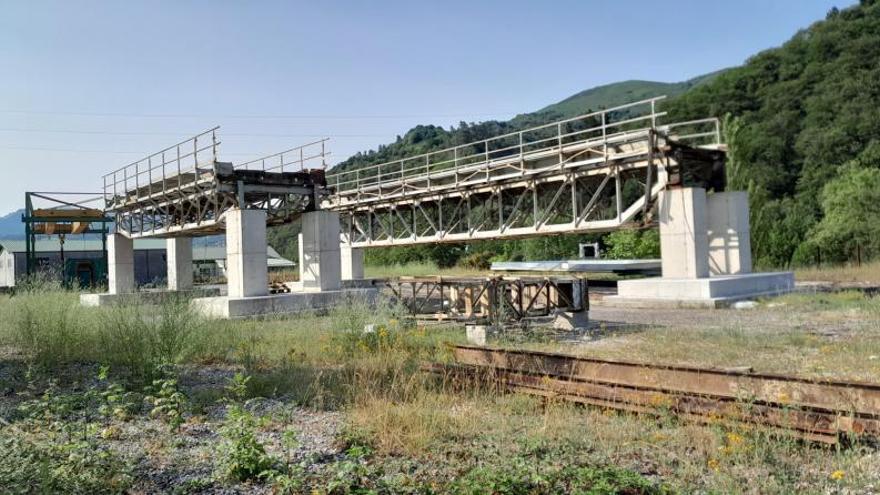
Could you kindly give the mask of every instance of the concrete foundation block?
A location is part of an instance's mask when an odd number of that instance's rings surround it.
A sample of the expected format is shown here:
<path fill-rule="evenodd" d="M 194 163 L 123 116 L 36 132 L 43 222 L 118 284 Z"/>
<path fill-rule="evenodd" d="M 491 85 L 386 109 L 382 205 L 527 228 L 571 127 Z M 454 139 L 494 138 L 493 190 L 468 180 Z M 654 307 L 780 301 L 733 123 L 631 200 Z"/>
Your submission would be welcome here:
<path fill-rule="evenodd" d="M 108 236 L 107 240 L 108 260 L 108 285 L 109 293 L 114 294 L 123 294 L 135 292 L 136 286 L 134 272 L 134 259 L 133 240 L 121 234 L 113 234 Z"/>
<path fill-rule="evenodd" d="M 555 314 L 553 322 L 553 328 L 559 330 L 573 331 L 586 330 L 589 326 L 589 315 L 587 311 L 560 311 Z"/>
<path fill-rule="evenodd" d="M 233 298 L 244 297 L 262 296 L 268 294 L 268 287 L 266 225 L 266 212 L 262 210 L 246 210 L 234 209 L 226 213 L 226 249 L 227 253 L 226 270 L 229 296 Z"/>
<path fill-rule="evenodd" d="M 709 267 L 711 275 L 741 274 L 751 273 L 752 269 L 749 216 L 748 196 L 745 191 L 731 191 L 729 192 L 717 192 L 708 196 L 707 201 L 707 215 Z"/>
<path fill-rule="evenodd" d="M 375 304 L 379 294 L 377 289 L 347 289 L 334 291 L 289 293 L 244 298 L 216 297 L 194 299 L 191 303 L 195 310 L 209 317 L 228 319 L 304 313 L 327 310 L 335 306 L 350 304 L 355 300 Z"/>
<path fill-rule="evenodd" d="M 658 200 L 662 272 L 664 277 L 695 279 L 709 276 L 707 227 L 705 214 L 707 201 L 705 190 L 701 188 L 678 188 L 661 191 Z"/>
<path fill-rule="evenodd" d="M 123 304 L 161 304 L 171 298 L 178 298 L 183 297 L 190 298 L 215 297 L 220 295 L 220 290 L 217 288 L 196 288 L 191 290 L 179 291 L 157 290 L 122 294 L 96 293 L 80 294 L 80 305 L 88 307 L 95 307 L 116 305 Z"/>
<path fill-rule="evenodd" d="M 364 278 L 364 250 L 359 248 L 353 248 L 343 242 L 340 246 L 341 270 L 341 276 L 342 280 L 355 280 Z"/>
<path fill-rule="evenodd" d="M 300 268 L 300 279 L 304 291 L 335 291 L 342 288 L 342 269 L 340 245 L 340 226 L 338 213 L 329 211 L 320 210 L 302 214 L 302 232 L 299 238 Z"/>
<path fill-rule="evenodd" d="M 166 239 L 167 282 L 168 289 L 174 291 L 192 289 L 193 285 L 192 238 L 188 237 Z"/>
<path fill-rule="evenodd" d="M 604 298 L 601 304 L 641 307 L 718 307 L 727 306 L 739 300 L 790 293 L 794 288 L 794 276 L 792 272 L 771 272 L 709 277 L 694 279 L 653 278 L 618 281 L 618 295 Z"/>
<path fill-rule="evenodd" d="M 489 337 L 498 333 L 498 327 L 491 325 L 466 325 L 465 328 L 467 341 L 469 344 L 482 346 L 486 344 Z"/>

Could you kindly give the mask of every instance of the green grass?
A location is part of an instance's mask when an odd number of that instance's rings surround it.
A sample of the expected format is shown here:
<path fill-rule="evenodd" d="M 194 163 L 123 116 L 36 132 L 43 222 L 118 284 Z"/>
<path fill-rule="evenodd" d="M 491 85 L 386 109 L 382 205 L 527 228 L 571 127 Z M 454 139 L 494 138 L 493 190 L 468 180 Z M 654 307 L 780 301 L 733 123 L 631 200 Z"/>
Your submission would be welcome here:
<path fill-rule="evenodd" d="M 439 268 L 436 264 L 429 262 L 414 262 L 401 265 L 369 265 L 365 266 L 365 276 L 368 278 L 391 278 L 405 276 L 419 277 L 432 276 L 482 276 L 492 274 L 487 270 L 477 270 L 460 267 Z"/>
<path fill-rule="evenodd" d="M 182 375 L 198 369 L 230 370 L 248 377 L 241 398 L 272 397 L 317 411 L 339 411 L 345 420 L 339 448 L 345 453 L 307 469 L 285 464 L 285 454 L 259 434 L 266 420 L 272 428 L 285 429 L 284 419 L 248 419 L 222 438 L 235 448 L 219 449 L 237 459 L 258 459 L 254 466 L 266 467 L 261 448 L 272 458 L 272 474 L 249 481 L 322 493 L 353 493 L 357 490 L 374 490 L 380 493 L 617 493 L 694 492 L 743 493 L 758 485 L 763 493 L 853 490 L 880 481 L 868 445 L 838 450 L 811 446 L 759 429 L 683 423 L 672 417 L 639 417 L 483 389 L 460 388 L 419 373 L 420 363 L 449 359 L 445 342 L 462 342 L 462 329 L 448 326 L 421 327 L 390 301 L 371 308 L 357 299 L 327 314 L 237 321 L 208 321 L 190 313 L 185 304 L 176 300 L 155 307 L 81 308 L 74 294 L 52 289 L 0 298 L 0 343 L 16 357 L 5 361 L 49 378 L 63 378 L 72 366 L 109 364 L 114 375 L 123 377 L 131 393 L 139 393 L 147 365 L 172 361 Z M 719 330 L 670 329 L 619 335 L 617 343 L 583 348 L 580 352 L 647 360 L 730 364 L 757 363 L 759 369 L 792 371 L 822 366 L 816 373 L 831 376 L 880 376 L 880 370 L 867 357 L 878 349 L 877 301 L 860 295 L 842 294 L 825 296 L 790 296 L 757 310 L 781 319 L 793 311 L 832 327 L 848 321 L 865 323 L 862 330 L 827 340 L 795 325 L 784 331 L 733 325 Z M 0 426 L 5 437 L 32 443 L 10 447 L 6 460 L 11 465 L 34 452 L 63 469 L 71 466 L 48 445 L 44 425 L 36 437 L 17 420 L 12 427 Z M 189 392 L 182 407 L 188 423 L 230 395 L 223 385 Z M 142 440 L 150 457 L 184 448 L 173 428 L 161 428 Z M 122 427 L 109 417 L 94 431 L 73 424 L 96 449 L 114 449 L 99 433 Z M 129 479 L 115 457 L 109 468 L 89 467 L 89 483 Z M 224 479 L 204 481 L 209 488 L 236 485 L 225 457 L 213 460 Z M 45 382 L 31 379 L 29 388 L 11 384 L 24 397 L 39 398 Z M 362 331 L 367 323 L 376 326 L 372 334 Z M 258 457 L 241 457 L 242 452 L 257 452 Z"/>

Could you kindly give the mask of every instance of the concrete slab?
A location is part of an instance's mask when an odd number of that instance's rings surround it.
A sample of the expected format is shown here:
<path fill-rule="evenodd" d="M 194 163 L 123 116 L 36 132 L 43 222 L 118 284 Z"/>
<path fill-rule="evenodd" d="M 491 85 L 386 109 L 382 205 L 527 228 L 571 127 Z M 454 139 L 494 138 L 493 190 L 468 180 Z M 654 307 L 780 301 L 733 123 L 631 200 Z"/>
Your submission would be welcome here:
<path fill-rule="evenodd" d="M 514 271 L 557 272 L 574 273 L 581 272 L 604 273 L 653 272 L 659 273 L 661 269 L 661 260 L 657 259 L 631 260 L 589 259 L 576 260 L 542 261 L 524 262 L 492 262 L 491 271 Z"/>
<path fill-rule="evenodd" d="M 375 302 L 379 294 L 377 289 L 345 289 L 332 291 L 314 292 L 296 292 L 243 298 L 219 297 L 198 298 L 191 301 L 194 308 L 205 315 L 216 318 L 240 318 L 289 314 L 326 310 L 332 307 L 349 303 L 353 300 L 363 300 L 371 304 Z"/>
<path fill-rule="evenodd" d="M 146 304 L 159 304 L 171 297 L 182 297 L 197 298 L 218 296 L 221 291 L 217 288 L 196 288 L 191 290 L 179 291 L 162 290 L 150 291 L 144 291 L 124 294 L 98 293 L 80 294 L 80 305 L 88 307 L 92 307 L 105 306 L 126 303 L 130 303 L 134 300 Z"/>
<path fill-rule="evenodd" d="M 636 307 L 724 307 L 738 300 L 777 295 L 790 292 L 795 288 L 793 272 L 770 272 L 734 275 L 727 275 L 694 279 L 661 277 L 618 281 L 618 295 L 604 298 L 594 304 Z"/>

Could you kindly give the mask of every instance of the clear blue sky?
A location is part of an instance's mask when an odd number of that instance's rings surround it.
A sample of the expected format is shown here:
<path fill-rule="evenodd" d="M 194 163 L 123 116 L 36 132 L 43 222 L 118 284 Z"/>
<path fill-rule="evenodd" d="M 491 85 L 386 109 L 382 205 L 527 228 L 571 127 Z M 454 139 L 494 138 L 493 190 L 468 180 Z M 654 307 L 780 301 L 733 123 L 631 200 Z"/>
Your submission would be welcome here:
<path fill-rule="evenodd" d="M 318 2 L 204 1 L 0 1 L 0 214 L 22 207 L 24 190 L 98 190 L 102 174 L 214 125 L 222 125 L 221 159 L 239 161 L 276 151 L 325 135 L 331 137 L 336 162 L 359 150 L 374 148 L 419 123 L 449 125 L 465 120 L 503 119 L 542 107 L 592 86 L 628 79 L 678 81 L 743 62 L 752 53 L 781 44 L 798 30 L 821 18 L 833 6 L 846 6 L 852 1 L 812 0 L 664 1 L 400 1 Z"/>

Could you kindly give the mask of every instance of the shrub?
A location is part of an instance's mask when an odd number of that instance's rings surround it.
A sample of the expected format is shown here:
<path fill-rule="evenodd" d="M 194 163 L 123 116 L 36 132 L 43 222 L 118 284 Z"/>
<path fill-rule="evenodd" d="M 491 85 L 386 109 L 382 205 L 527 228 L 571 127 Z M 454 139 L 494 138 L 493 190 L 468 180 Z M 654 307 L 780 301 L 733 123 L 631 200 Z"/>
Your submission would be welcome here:
<path fill-rule="evenodd" d="M 491 268 L 492 260 L 496 254 L 490 251 L 484 251 L 480 252 L 475 252 L 463 257 L 459 260 L 458 265 L 465 268 L 479 270 L 487 270 Z"/>

